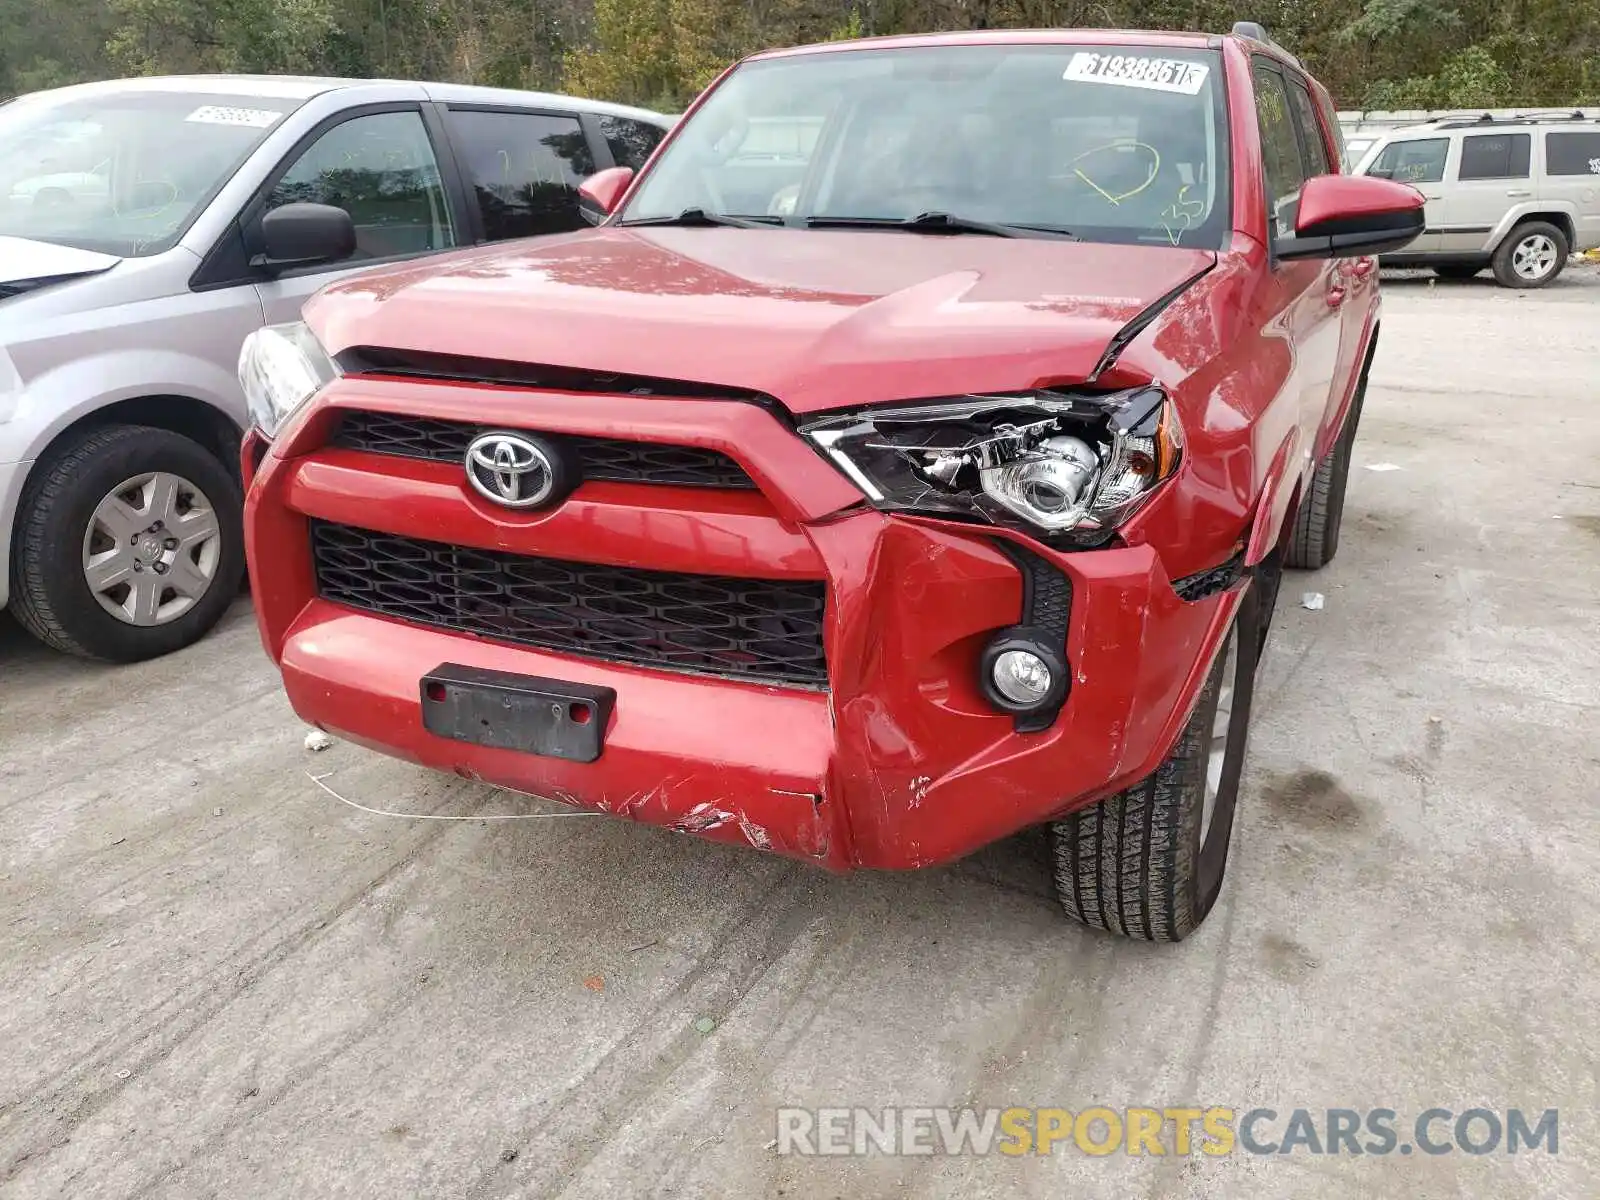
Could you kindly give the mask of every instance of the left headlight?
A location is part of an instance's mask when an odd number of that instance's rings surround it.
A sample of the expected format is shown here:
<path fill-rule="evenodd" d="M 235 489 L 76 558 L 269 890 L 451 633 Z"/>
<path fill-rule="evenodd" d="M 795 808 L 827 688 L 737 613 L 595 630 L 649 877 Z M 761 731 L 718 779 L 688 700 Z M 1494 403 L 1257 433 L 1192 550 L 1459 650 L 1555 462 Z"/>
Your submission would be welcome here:
<path fill-rule="evenodd" d="M 273 438 L 285 420 L 314 394 L 339 374 L 338 368 L 303 321 L 266 327 L 249 334 L 239 356 L 238 373 L 252 419 L 265 436 Z"/>
<path fill-rule="evenodd" d="M 1004 395 L 974 396 L 832 416 L 802 426 L 800 432 L 855 483 L 879 509 L 978 519 L 1077 544 L 1101 543 L 1179 469 L 1184 441 L 1174 405 L 1161 388 L 1151 386 L 1104 394 L 1039 391 Z"/>

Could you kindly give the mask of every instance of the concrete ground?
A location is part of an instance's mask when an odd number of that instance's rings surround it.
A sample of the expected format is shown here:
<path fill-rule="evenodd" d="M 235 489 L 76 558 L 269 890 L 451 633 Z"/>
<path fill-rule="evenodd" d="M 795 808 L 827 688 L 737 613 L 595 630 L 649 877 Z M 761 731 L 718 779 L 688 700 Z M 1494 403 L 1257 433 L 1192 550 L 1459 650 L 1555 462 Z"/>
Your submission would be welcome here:
<path fill-rule="evenodd" d="M 0 1186 L 5 1197 L 840 1196 L 1586 1197 L 1600 1194 L 1600 920 L 1600 273 L 1585 267 L 1537 295 L 1415 278 L 1393 281 L 1337 562 L 1319 575 L 1288 577 L 1263 671 L 1230 877 L 1208 925 L 1181 947 L 1152 947 L 1099 936 L 1063 921 L 1051 900 L 1042 840 L 1023 837 L 947 870 L 834 878 L 794 863 L 597 817 L 505 822 L 404 821 L 361 814 L 317 790 L 306 769 L 364 804 L 444 815 L 527 812 L 517 800 L 345 746 L 308 754 L 242 602 L 219 632 L 185 654 L 117 670 L 48 655 L 7 623 L 0 638 Z M 803 1159 L 771 1151 L 776 1105 L 968 1104 L 1068 1107 L 1394 1108 L 1403 1136 L 1425 1108 L 1560 1109 L 1557 1155 L 1090 1157 L 1065 1148 L 1048 1157 Z"/>

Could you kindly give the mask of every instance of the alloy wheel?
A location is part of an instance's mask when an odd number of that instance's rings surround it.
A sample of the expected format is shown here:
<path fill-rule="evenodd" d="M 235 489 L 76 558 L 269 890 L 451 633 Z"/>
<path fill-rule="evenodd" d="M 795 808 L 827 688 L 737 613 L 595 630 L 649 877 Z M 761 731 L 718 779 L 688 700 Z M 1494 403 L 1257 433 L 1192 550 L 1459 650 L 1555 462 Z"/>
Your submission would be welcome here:
<path fill-rule="evenodd" d="M 1553 240 L 1544 234 L 1533 234 L 1522 240 L 1514 249 L 1512 259 L 1513 269 L 1518 276 L 1529 281 L 1537 281 L 1548 275 L 1557 265 L 1558 249 Z"/>

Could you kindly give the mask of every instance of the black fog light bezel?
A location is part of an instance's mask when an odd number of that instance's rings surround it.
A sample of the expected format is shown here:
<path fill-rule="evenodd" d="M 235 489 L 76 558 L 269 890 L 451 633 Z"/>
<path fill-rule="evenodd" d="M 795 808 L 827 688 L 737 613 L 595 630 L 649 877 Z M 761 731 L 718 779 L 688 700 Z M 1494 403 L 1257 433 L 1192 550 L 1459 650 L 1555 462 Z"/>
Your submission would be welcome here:
<path fill-rule="evenodd" d="M 979 685 L 985 697 L 1000 711 L 1012 714 L 1016 732 L 1038 732 L 1050 727 L 1066 699 L 1070 688 L 1069 668 L 1063 649 L 1053 644 L 1049 632 L 1030 626 L 1013 626 L 998 632 L 983 649 L 979 665 Z M 1030 704 L 1020 704 L 1001 693 L 993 681 L 993 668 L 1001 655 L 1014 650 L 1026 651 L 1039 657 L 1051 672 L 1052 686 L 1041 699 Z"/>

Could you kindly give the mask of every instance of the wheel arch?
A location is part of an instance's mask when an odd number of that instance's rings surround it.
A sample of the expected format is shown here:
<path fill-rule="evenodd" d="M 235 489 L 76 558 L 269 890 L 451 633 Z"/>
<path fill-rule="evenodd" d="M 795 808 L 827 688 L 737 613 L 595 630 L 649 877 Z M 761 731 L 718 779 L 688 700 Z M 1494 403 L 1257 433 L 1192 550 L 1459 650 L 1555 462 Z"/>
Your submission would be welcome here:
<path fill-rule="evenodd" d="M 1570 249 L 1575 243 L 1576 227 L 1572 213 L 1561 208 L 1537 205 L 1511 213 L 1491 243 L 1491 252 L 1495 251 L 1515 234 L 1521 226 L 1534 222 L 1543 222 L 1553 225 L 1563 233 Z"/>
<path fill-rule="evenodd" d="M 217 458 L 236 480 L 239 474 L 239 448 L 242 432 L 231 416 L 220 407 L 196 397 L 171 393 L 154 393 L 126 397 L 89 410 L 56 429 L 24 470 L 17 473 L 9 496 L 0 496 L 0 527 L 6 536 L 0 538 L 0 610 L 9 602 L 11 563 L 15 551 L 17 532 L 16 513 L 31 482 L 46 468 L 63 447 L 94 430 L 115 425 L 138 425 L 162 429 L 191 439 Z"/>

